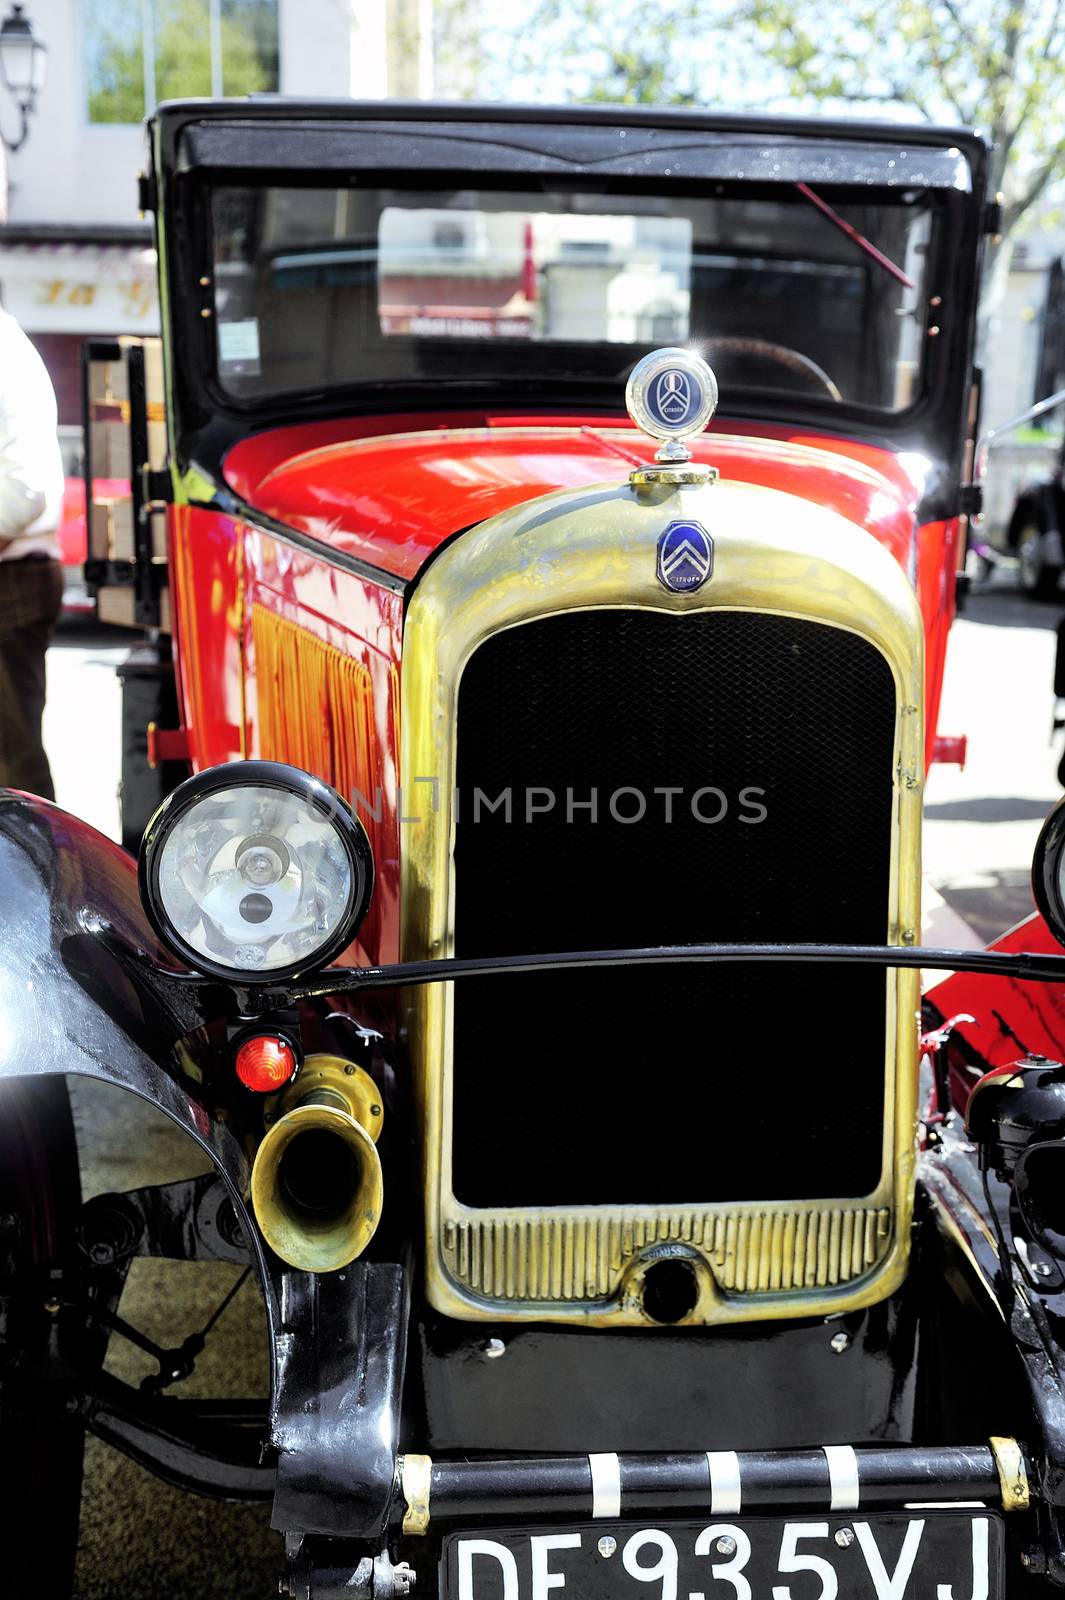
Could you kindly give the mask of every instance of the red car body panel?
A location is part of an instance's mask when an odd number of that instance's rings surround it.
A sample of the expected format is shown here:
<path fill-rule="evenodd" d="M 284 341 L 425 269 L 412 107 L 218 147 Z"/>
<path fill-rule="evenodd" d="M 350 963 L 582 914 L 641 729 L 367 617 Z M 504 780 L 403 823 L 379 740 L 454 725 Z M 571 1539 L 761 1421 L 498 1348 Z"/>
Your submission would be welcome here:
<path fill-rule="evenodd" d="M 409 582 L 442 541 L 460 529 L 553 490 L 623 480 L 627 468 L 622 451 L 638 462 L 651 462 L 654 446 L 642 434 L 614 419 L 559 417 L 524 422 L 510 418 L 452 419 L 452 425 L 425 429 L 425 418 L 402 418 L 402 430 L 378 431 L 313 443 L 317 427 L 287 428 L 272 436 L 277 456 L 261 436 L 233 448 L 226 460 L 226 478 L 260 511 Z M 897 456 L 856 443 L 762 428 L 733 434 L 720 429 L 691 442 L 694 458 L 715 464 L 723 477 L 793 493 L 835 510 L 868 528 L 906 565 L 910 564 L 915 510 L 923 478 L 919 465 L 907 470 Z"/>
<path fill-rule="evenodd" d="M 377 872 L 373 905 L 357 941 L 342 960 L 371 962 L 399 959 L 399 822 L 397 701 L 391 682 L 401 650 L 402 599 L 390 590 L 362 580 L 262 530 L 216 512 L 185 506 L 173 510 L 170 527 L 179 698 L 194 770 L 264 752 L 261 739 L 258 678 L 253 619 L 259 606 L 364 665 L 373 681 L 380 755 L 380 781 L 357 809 L 369 835 Z M 333 775 L 297 749 L 283 755 L 330 781 Z"/>
<path fill-rule="evenodd" d="M 400 830 L 398 665 L 401 653 L 403 606 L 402 596 L 337 568 L 258 529 L 248 527 L 244 547 L 244 658 L 247 668 L 244 730 L 247 755 L 278 754 L 264 747 L 258 688 L 265 668 L 257 658 L 254 619 L 256 607 L 280 617 L 334 649 L 367 680 L 372 708 L 372 735 L 360 741 L 365 765 L 356 783 L 340 785 L 367 830 L 374 857 L 376 877 L 372 907 L 344 961 L 386 961 L 399 960 Z M 285 751 L 286 758 L 334 782 L 335 773 L 320 771 L 313 740 Z"/>
<path fill-rule="evenodd" d="M 403 600 L 396 585 L 412 582 L 440 544 L 466 526 L 558 489 L 623 481 L 632 462 L 650 461 L 654 445 L 618 417 L 437 415 L 321 421 L 271 430 L 236 444 L 224 462 L 227 481 L 256 510 L 320 542 L 321 556 L 230 516 L 191 507 L 179 508 L 170 520 L 180 687 L 194 768 L 277 751 L 263 747 L 254 619 L 257 607 L 359 663 L 373 691 L 377 777 L 363 811 L 380 872 L 374 912 L 363 929 L 355 958 L 381 962 L 398 958 L 399 828 L 397 685 L 402 643 Z M 928 752 L 930 758 L 953 600 L 959 522 L 915 524 L 926 463 L 853 441 L 763 425 L 719 426 L 693 444 L 695 458 L 714 463 L 724 477 L 791 493 L 839 512 L 878 539 L 914 579 L 926 628 Z M 329 561 L 335 551 L 381 570 L 382 582 L 357 576 Z M 289 756 L 315 769 L 306 749 Z"/>
<path fill-rule="evenodd" d="M 245 674 L 242 647 L 242 618 L 244 525 L 232 517 L 195 507 L 177 506 L 171 509 L 169 528 L 169 554 L 175 610 L 173 619 L 182 721 L 188 733 L 190 758 L 194 771 L 246 755 L 244 745 Z"/>
<path fill-rule="evenodd" d="M 927 991 L 927 999 L 945 1019 L 967 1013 L 975 1020 L 957 1024 L 947 1047 L 953 1104 L 964 1110 L 976 1081 L 987 1071 L 1021 1060 L 1029 1053 L 1065 1060 L 1065 992 L 1053 984 L 957 972 Z M 994 940 L 989 948 L 996 951 L 1062 954 L 1062 950 L 1042 916 L 1037 911 Z"/>
<path fill-rule="evenodd" d="M 620 478 L 625 470 L 624 455 L 651 460 L 652 443 L 617 417 L 498 417 L 455 413 L 313 423 L 274 430 L 242 442 L 229 453 L 224 469 L 232 487 L 259 510 L 336 548 L 410 582 L 441 543 L 460 529 L 543 494 Z M 915 514 L 928 464 L 919 457 L 898 455 L 857 441 L 763 425 L 721 425 L 694 443 L 694 456 L 717 465 L 722 476 L 792 493 L 835 510 L 870 531 L 915 578 L 926 629 L 928 760 L 932 749 L 949 628 L 952 620 L 960 527 L 958 519 L 915 527 Z"/>

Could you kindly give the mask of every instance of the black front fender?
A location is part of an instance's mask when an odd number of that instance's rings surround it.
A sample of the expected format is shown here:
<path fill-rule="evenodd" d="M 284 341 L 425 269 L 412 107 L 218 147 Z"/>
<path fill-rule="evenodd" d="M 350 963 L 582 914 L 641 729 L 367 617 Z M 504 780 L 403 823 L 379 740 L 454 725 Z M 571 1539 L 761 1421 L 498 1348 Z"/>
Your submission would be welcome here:
<path fill-rule="evenodd" d="M 172 1119 L 207 1154 L 225 1182 L 263 1287 L 273 1353 L 277 1320 L 276 1292 L 259 1233 L 247 1212 L 248 1161 L 234 1135 L 209 1112 L 182 1075 L 174 1047 L 181 1037 L 206 1019 L 196 1013 L 194 996 L 178 1000 L 157 972 L 172 963 L 149 926 L 140 903 L 135 862 L 119 846 L 54 805 L 30 796 L 0 789 L 0 1080 L 60 1073 L 100 1080 L 138 1095 Z"/>
<path fill-rule="evenodd" d="M 184 1076 L 178 1041 L 226 1011 L 226 998 L 209 984 L 182 982 L 142 912 L 135 861 L 117 845 L 47 801 L 0 789 L 0 1081 L 59 1073 L 95 1079 L 135 1093 L 167 1115 L 209 1156 L 225 1184 L 260 1279 L 266 1309 L 271 1367 L 270 1439 L 279 1461 L 275 1525 L 294 1531 L 381 1538 L 394 1495 L 408 1313 L 409 1275 L 407 1265 L 368 1261 L 321 1279 L 287 1269 L 266 1248 L 246 1204 L 249 1164 L 239 1141 L 198 1096 L 195 1081 Z M 160 1451 L 112 1409 L 105 1437 L 160 1471 Z M 229 1493 L 235 1472 L 245 1498 L 264 1494 L 262 1474 L 225 1458 L 210 1469 L 214 1492 Z M 197 1470 L 197 1458 L 187 1452 L 177 1461 L 185 1480 Z M 173 1478 L 175 1450 L 164 1451 Z"/>

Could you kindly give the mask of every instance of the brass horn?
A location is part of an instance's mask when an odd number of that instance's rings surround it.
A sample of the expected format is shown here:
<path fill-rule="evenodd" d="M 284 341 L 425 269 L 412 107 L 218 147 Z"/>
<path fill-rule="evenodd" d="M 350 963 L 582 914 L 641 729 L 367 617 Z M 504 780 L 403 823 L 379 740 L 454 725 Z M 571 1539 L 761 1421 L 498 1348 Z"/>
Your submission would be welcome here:
<path fill-rule="evenodd" d="M 281 1113 L 268 1129 L 257 1151 L 251 1178 L 251 1203 L 263 1237 L 280 1258 L 295 1268 L 314 1273 L 341 1269 L 361 1254 L 376 1231 L 383 1200 L 383 1176 L 376 1144 L 384 1121 L 381 1095 L 367 1071 L 339 1057 L 322 1053 L 308 1056 L 296 1080 L 280 1097 L 276 1107 Z"/>

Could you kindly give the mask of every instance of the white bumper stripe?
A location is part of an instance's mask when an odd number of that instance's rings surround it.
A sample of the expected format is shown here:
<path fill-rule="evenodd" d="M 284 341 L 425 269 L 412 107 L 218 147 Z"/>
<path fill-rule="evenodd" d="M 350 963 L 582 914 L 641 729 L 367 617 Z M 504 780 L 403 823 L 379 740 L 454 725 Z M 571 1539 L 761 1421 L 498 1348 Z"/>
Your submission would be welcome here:
<path fill-rule="evenodd" d="M 857 1510 L 860 1503 L 860 1494 L 857 1459 L 853 1448 L 849 1446 L 823 1446 L 823 1453 L 827 1459 L 831 1490 L 830 1509 L 836 1511 Z"/>
<path fill-rule="evenodd" d="M 592 1518 L 616 1518 L 620 1517 L 621 1492 L 619 1459 L 617 1453 L 597 1453 L 588 1456 L 592 1479 Z"/>
<path fill-rule="evenodd" d="M 710 1501 L 712 1514 L 738 1514 L 741 1509 L 741 1492 L 739 1462 L 736 1452 L 730 1451 L 706 1452 L 710 1478 Z"/>

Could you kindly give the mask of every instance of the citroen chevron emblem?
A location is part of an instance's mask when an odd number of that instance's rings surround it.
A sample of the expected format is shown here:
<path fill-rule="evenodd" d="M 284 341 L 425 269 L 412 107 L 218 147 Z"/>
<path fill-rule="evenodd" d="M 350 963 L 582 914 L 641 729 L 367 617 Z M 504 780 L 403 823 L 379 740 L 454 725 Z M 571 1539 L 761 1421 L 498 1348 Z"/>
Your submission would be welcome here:
<path fill-rule="evenodd" d="M 656 414 L 664 424 L 674 427 L 683 425 L 694 408 L 692 388 L 686 373 L 676 368 L 666 368 L 652 386 L 650 398 L 652 414 Z"/>
<path fill-rule="evenodd" d="M 673 592 L 691 592 L 700 588 L 713 573 L 713 543 L 711 537 L 696 521 L 675 521 L 669 525 L 658 541 L 657 552 L 657 576 L 664 587 Z"/>

